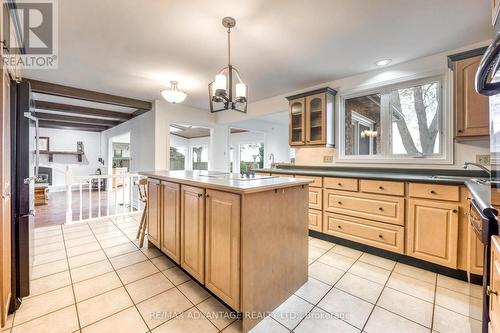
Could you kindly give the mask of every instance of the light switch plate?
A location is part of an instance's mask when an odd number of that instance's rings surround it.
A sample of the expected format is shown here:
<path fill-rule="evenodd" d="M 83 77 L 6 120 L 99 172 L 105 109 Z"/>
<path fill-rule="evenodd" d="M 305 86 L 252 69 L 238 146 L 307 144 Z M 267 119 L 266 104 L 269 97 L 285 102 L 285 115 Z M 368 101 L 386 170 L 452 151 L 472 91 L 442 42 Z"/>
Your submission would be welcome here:
<path fill-rule="evenodd" d="M 488 154 L 484 154 L 486 155 L 476 155 L 476 163 L 480 164 L 484 166 L 486 166 L 490 165 L 490 155 Z"/>
<path fill-rule="evenodd" d="M 332 163 L 333 161 L 333 156 L 331 155 L 324 155 L 323 158 L 323 163 Z"/>

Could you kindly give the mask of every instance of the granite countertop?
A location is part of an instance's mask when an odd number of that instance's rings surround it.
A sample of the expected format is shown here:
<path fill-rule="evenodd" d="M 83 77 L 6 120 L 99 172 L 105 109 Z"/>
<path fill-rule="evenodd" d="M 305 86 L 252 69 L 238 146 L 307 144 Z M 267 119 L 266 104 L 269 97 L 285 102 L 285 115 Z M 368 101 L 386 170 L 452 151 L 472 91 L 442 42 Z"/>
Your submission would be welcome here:
<path fill-rule="evenodd" d="M 357 168 L 349 167 L 287 166 L 269 169 L 259 169 L 254 171 L 261 172 L 269 172 L 275 174 L 290 174 L 331 177 L 356 178 L 373 179 L 378 180 L 401 181 L 458 185 L 465 185 L 469 190 L 473 198 L 484 214 L 489 214 L 497 212 L 491 205 L 491 191 L 489 183 L 481 182 L 489 179 L 488 175 L 482 171 L 478 170 L 450 169 L 419 169 L 373 168 L 361 167 Z M 473 179 L 479 179 L 479 182 Z"/>
<path fill-rule="evenodd" d="M 257 175 L 253 178 L 242 178 L 241 174 L 207 171 L 162 171 L 149 171 L 139 172 L 139 174 L 152 178 L 212 189 L 215 189 L 238 193 L 254 193 L 273 189 L 312 184 L 311 180 L 298 179 L 285 177 L 264 177 Z"/>
<path fill-rule="evenodd" d="M 448 184 L 464 185 L 466 180 L 473 178 L 486 178 L 489 176 L 482 171 L 476 170 L 452 169 L 417 169 L 373 168 L 361 167 L 357 168 L 349 167 L 320 167 L 298 166 L 290 167 L 277 168 L 256 169 L 255 172 L 268 172 L 278 174 L 291 174 L 317 176 L 372 179 L 402 181 Z"/>

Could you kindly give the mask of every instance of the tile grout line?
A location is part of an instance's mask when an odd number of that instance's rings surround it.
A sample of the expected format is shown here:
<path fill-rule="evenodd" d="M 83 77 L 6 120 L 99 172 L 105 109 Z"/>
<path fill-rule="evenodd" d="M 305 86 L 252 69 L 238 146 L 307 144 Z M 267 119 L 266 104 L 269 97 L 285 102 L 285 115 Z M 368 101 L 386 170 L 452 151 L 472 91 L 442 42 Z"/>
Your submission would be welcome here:
<path fill-rule="evenodd" d="M 436 303 L 437 289 L 437 285 L 438 275 L 436 274 L 434 290 L 434 294 L 432 306 L 431 326 L 430 328 L 432 333 L 433 331 L 434 326 L 434 322 Z"/>
<path fill-rule="evenodd" d="M 215 327 L 219 331 L 217 327 L 207 318 L 205 316 L 202 311 L 200 311 L 197 307 L 178 287 L 178 286 L 165 275 L 163 272 L 171 268 L 164 269 L 163 271 L 160 269 L 153 263 L 152 259 L 160 257 L 164 254 L 160 252 L 160 256 L 154 258 L 150 258 L 142 252 L 141 248 L 138 247 L 130 237 L 125 234 L 121 228 L 117 224 L 112 221 L 112 222 L 119 230 L 124 236 L 128 238 L 133 245 L 141 252 L 154 267 L 158 269 L 159 273 L 160 273 L 174 286 L 166 291 L 176 288 L 193 306 L 187 309 L 181 313 L 174 317 L 159 325 L 154 328 L 155 329 L 165 324 L 171 320 L 177 318 L 185 312 L 195 308 L 201 313 L 203 317 L 207 319 L 209 323 Z M 140 301 L 140 303 L 157 296 L 165 291 L 162 292 Z M 148 328 L 149 328 L 138 308 L 136 306 L 136 309 Z M 136 305 L 135 301 L 129 296 L 133 303 L 135 307 Z M 188 282 L 192 279 L 190 277 L 189 280 L 184 282 L 178 285 L 180 285 Z M 153 275 L 158 273 L 155 273 L 148 276 L 148 277 Z M 124 285 L 125 289 L 128 294 L 128 291 Z M 119 279 L 122 280 L 117 273 Z M 114 270 L 114 266 L 112 264 L 113 268 Z"/>
<path fill-rule="evenodd" d="M 376 308 L 381 296 L 385 289 L 390 278 L 393 273 L 398 262 L 396 261 L 395 261 L 396 263 L 391 270 L 389 276 L 388 276 L 383 288 L 378 296 L 374 306 L 371 310 L 369 315 L 368 316 L 366 321 L 361 330 L 362 331 L 364 331 L 375 309 Z M 399 316 L 403 318 L 405 317 Z"/>
<path fill-rule="evenodd" d="M 81 327 L 80 318 L 78 311 L 77 305 L 75 292 L 74 290 L 73 279 L 71 271 L 69 264 L 69 259 L 67 255 L 67 251 L 65 242 L 64 231 L 63 225 L 61 225 L 61 231 L 63 235 L 62 236 L 63 240 L 64 248 L 66 255 L 66 261 L 70 278 L 71 286 L 74 302 L 75 311 L 76 313 L 79 330 L 81 331 Z"/>
<path fill-rule="evenodd" d="M 362 254 L 349 266 L 349 267 L 339 278 L 324 295 L 320 299 L 316 304 L 313 304 L 313 308 L 309 311 L 307 313 L 294 327 L 289 331 L 293 332 L 307 317 L 316 307 L 328 313 L 330 313 L 318 306 L 321 301 L 334 289 L 336 284 L 340 281 L 354 264 L 358 261 Z M 331 249 L 316 259 L 317 260 L 337 246 L 338 244 L 332 243 L 335 244 Z M 340 320 L 353 327 L 357 330 L 358 328 L 351 324 L 345 321 L 340 318 Z M 320 280 L 317 280 L 326 284 L 328 284 Z M 330 267 L 335 268 L 326 264 L 324 264 Z M 311 305 L 313 303 L 307 302 Z M 309 272 L 308 274 L 308 279 L 309 277 Z M 350 258 L 353 259 L 355 258 Z"/>
<path fill-rule="evenodd" d="M 111 266 L 114 272 L 122 285 L 120 288 L 124 287 L 123 288 L 127 294 L 134 307 L 138 313 L 149 332 L 152 329 L 150 329 L 141 313 L 137 307 L 137 306 L 126 287 L 121 278 L 117 272 L 115 268 L 111 262 L 108 256 L 105 252 L 104 249 L 101 244 L 97 239 L 99 246 L 103 252 Z M 112 316 L 125 310 L 129 308 L 127 308 L 119 311 L 110 315 L 109 317 L 99 319 L 99 320 L 88 325 L 86 327 L 94 324 Z M 121 231 L 121 229 L 116 225 L 112 219 L 110 219 L 113 224 Z M 95 234 L 89 224 L 89 229 L 90 227 L 91 231 L 95 238 Z"/>

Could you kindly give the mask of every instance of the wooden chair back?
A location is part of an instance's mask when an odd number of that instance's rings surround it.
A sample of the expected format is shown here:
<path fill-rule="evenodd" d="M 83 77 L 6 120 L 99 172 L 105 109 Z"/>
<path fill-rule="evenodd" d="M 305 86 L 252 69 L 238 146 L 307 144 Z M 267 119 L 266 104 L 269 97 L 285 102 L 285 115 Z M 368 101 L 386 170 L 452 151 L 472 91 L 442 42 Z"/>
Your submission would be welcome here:
<path fill-rule="evenodd" d="M 139 198 L 140 200 L 145 203 L 147 200 L 147 178 L 142 178 L 136 181 L 135 182 L 135 186 L 136 184 L 138 188 Z"/>

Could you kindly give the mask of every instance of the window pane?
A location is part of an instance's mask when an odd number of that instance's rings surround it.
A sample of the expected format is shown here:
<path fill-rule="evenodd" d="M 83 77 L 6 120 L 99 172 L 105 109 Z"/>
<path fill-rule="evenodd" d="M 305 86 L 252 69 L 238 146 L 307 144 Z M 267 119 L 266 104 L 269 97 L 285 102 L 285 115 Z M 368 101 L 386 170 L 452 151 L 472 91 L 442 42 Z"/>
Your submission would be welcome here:
<path fill-rule="evenodd" d="M 373 155 L 380 154 L 381 150 L 379 136 L 381 132 L 381 94 L 372 94 L 364 96 L 348 99 L 345 102 L 345 155 Z"/>
<path fill-rule="evenodd" d="M 185 147 L 170 147 L 170 170 L 183 170 L 185 169 L 186 149 Z"/>
<path fill-rule="evenodd" d="M 208 147 L 206 146 L 200 146 L 198 147 L 193 147 L 192 150 L 193 155 L 192 168 L 194 170 L 208 170 Z"/>
<path fill-rule="evenodd" d="M 264 143 L 253 143 L 251 144 L 240 144 L 240 173 L 248 172 L 255 169 L 259 168 L 263 168 L 264 156 Z"/>
<path fill-rule="evenodd" d="M 422 154 L 439 154 L 440 150 L 439 137 L 440 133 L 439 114 L 439 82 L 435 82 L 427 84 L 396 90 L 390 93 L 390 111 L 392 126 L 392 154 L 407 154 L 411 155 Z"/>

